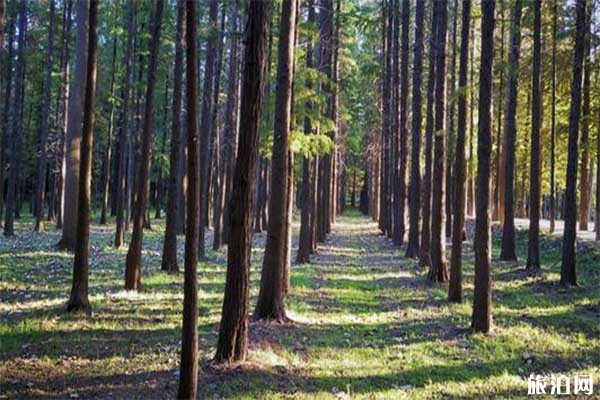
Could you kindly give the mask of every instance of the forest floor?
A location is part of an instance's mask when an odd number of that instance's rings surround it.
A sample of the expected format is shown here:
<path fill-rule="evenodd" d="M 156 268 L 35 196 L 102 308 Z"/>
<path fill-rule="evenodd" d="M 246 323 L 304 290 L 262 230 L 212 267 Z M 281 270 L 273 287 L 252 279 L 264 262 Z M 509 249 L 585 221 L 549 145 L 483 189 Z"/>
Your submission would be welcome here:
<path fill-rule="evenodd" d="M 590 242 L 579 242 L 578 261 L 580 287 L 564 290 L 559 284 L 560 238 L 545 235 L 542 240 L 543 272 L 532 277 L 521 264 L 493 262 L 495 331 L 487 336 L 469 333 L 473 283 L 472 249 L 465 241 L 465 303 L 451 306 L 446 301 L 446 285 L 427 283 L 426 272 L 378 233 L 376 224 L 352 211 L 339 218 L 328 241 L 320 247 L 313 264 L 292 266 L 292 290 L 287 303 L 293 323 L 282 325 L 250 322 L 250 360 L 243 365 L 219 369 L 211 364 L 217 335 L 225 271 L 225 251 L 209 252 L 209 261 L 199 265 L 200 346 L 201 354 L 199 397 L 204 399 L 307 398 L 330 399 L 366 398 L 370 399 L 526 397 L 529 373 L 593 374 L 597 392 L 600 379 L 600 249 Z M 74 316 L 63 312 L 70 288 L 72 256 L 53 247 L 60 237 L 53 229 L 43 234 L 33 234 L 31 220 L 24 218 L 18 224 L 17 237 L 0 241 L 0 398 L 173 398 L 177 389 L 183 276 L 159 272 L 164 221 L 153 221 L 153 230 L 145 233 L 141 294 L 122 291 L 126 251 L 111 248 L 114 226 L 93 226 L 90 281 L 92 314 Z M 265 234 L 256 234 L 253 256 L 251 304 L 256 300 Z M 526 231 L 518 231 L 518 254 L 521 261 L 526 258 Z M 498 255 L 498 243 L 494 242 L 494 257 Z M 180 260 L 184 249 L 180 238 Z"/>

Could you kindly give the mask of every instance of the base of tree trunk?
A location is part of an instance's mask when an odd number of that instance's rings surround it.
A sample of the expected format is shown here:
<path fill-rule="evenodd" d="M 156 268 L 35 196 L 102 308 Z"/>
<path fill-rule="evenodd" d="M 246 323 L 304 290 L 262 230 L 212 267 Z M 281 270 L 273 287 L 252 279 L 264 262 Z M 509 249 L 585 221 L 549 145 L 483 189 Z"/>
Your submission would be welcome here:
<path fill-rule="evenodd" d="M 74 300 L 69 300 L 69 301 L 66 306 L 66 311 L 69 312 L 75 312 L 73 313 L 84 312 L 89 313 L 91 310 L 91 306 L 87 300 L 76 299 Z"/>

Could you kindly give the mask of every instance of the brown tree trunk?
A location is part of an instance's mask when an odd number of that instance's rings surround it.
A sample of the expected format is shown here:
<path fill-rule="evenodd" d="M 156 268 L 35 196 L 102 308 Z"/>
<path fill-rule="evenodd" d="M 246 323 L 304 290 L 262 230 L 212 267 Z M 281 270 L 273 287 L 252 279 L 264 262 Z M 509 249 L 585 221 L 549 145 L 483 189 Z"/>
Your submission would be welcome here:
<path fill-rule="evenodd" d="M 187 209 L 184 271 L 184 303 L 183 312 L 180 374 L 177 398 L 190 400 L 197 399 L 198 366 L 198 301 L 197 278 L 198 244 L 199 229 L 198 220 L 200 193 L 199 170 L 199 143 L 197 121 L 198 96 L 197 55 L 196 2 L 179 0 L 178 5 L 178 21 L 182 23 L 185 14 L 185 27 L 178 25 L 177 33 L 176 52 L 178 56 L 179 72 L 183 72 L 182 67 L 183 33 L 185 33 L 186 69 L 187 70 L 186 83 L 187 110 L 186 117 L 187 132 L 188 172 Z M 174 96 L 174 107 L 173 112 L 179 120 L 180 110 L 175 108 L 177 101 L 181 107 L 181 74 L 175 74 L 175 81 L 179 80 L 179 84 L 175 83 L 175 91 L 179 85 L 179 94 Z M 173 129 L 173 133 L 180 135 L 179 129 Z"/>
<path fill-rule="evenodd" d="M 573 56 L 573 72 L 571 88 L 571 98 L 569 120 L 569 129 L 567 174 L 564 204 L 564 230 L 562 251 L 561 280 L 562 286 L 577 286 L 577 281 L 575 240 L 576 242 L 577 204 L 576 194 L 577 180 L 577 168 L 579 127 L 581 112 L 581 102 L 583 61 L 585 52 L 586 20 L 586 0 L 576 0 L 576 21 L 575 42 Z"/>
<path fill-rule="evenodd" d="M 447 12 L 447 6 L 445 2 L 435 2 L 439 8 L 436 35 L 436 63 L 435 70 L 436 74 L 435 89 L 435 125 L 433 179 L 432 192 L 431 221 L 431 264 L 428 279 L 437 282 L 444 282 L 448 280 L 445 251 L 445 238 L 443 234 L 444 206 L 445 152 L 445 84 L 446 46 Z"/>
<path fill-rule="evenodd" d="M 540 268 L 539 222 L 540 218 L 541 186 L 541 149 L 540 133 L 542 122 L 542 98 L 541 73 L 541 0 L 534 0 L 533 64 L 532 69 L 532 114 L 531 131 L 530 186 L 529 210 L 530 222 L 528 236 L 528 249 L 527 268 L 536 269 Z"/>
<path fill-rule="evenodd" d="M 110 109 L 109 118 L 108 137 L 104 160 L 103 161 L 102 196 L 102 205 L 100 221 L 101 226 L 107 223 L 109 189 L 110 183 L 110 175 L 111 157 L 113 136 L 114 122 L 114 111 L 115 107 L 114 96 L 115 66 L 116 62 L 117 42 L 116 35 L 113 41 L 113 48 L 111 74 L 110 95 Z"/>
<path fill-rule="evenodd" d="M 498 92 L 497 101 L 498 104 L 495 110 L 497 117 L 496 150 L 494 153 L 494 164 L 495 176 L 492 178 L 493 196 L 492 221 L 503 221 L 504 210 L 503 197 L 500 192 L 502 187 L 505 185 L 504 168 L 505 156 L 503 152 L 503 136 L 502 101 L 504 94 L 505 73 L 503 65 L 505 61 L 505 5 L 504 0 L 499 0 L 500 14 L 500 59 L 496 61 L 496 65 L 500 65 L 499 72 Z"/>
<path fill-rule="evenodd" d="M 406 253 L 406 257 L 415 258 L 419 256 L 419 231 L 421 196 L 421 179 L 420 172 L 422 111 L 422 93 L 421 89 L 422 81 L 423 51 L 423 37 L 425 0 L 417 0 L 416 3 L 413 68 L 412 87 L 412 119 L 411 168 L 409 198 L 409 232 Z"/>
<path fill-rule="evenodd" d="M 119 159 L 118 164 L 118 178 L 115 184 L 118 188 L 116 206 L 116 219 L 115 248 L 120 248 L 124 242 L 124 237 L 126 220 L 127 184 L 127 147 L 128 139 L 131 134 L 130 115 L 130 99 L 134 45 L 136 35 L 135 22 L 136 7 L 134 0 L 128 0 L 128 6 L 129 8 L 127 17 L 126 28 L 128 32 L 126 49 L 124 57 L 125 69 L 125 73 L 123 77 L 123 102 L 120 120 L 120 124 L 118 148 Z"/>
<path fill-rule="evenodd" d="M 470 96 L 469 115 L 469 150 L 468 157 L 467 180 L 467 216 L 474 216 L 475 212 L 475 184 L 474 180 L 475 170 L 474 154 L 475 128 L 474 124 L 475 106 L 475 67 L 474 63 L 475 53 L 475 26 L 472 24 L 471 35 L 470 77 L 470 88 L 469 92 Z"/>
<path fill-rule="evenodd" d="M 453 160 L 455 160 L 455 156 L 454 152 L 456 143 L 455 120 L 455 111 L 456 79 L 457 47 L 458 15 L 459 13 L 458 0 L 454 0 L 452 9 L 453 11 L 452 34 L 452 61 L 449 67 L 449 76 L 450 82 L 446 92 L 447 111 L 446 115 L 447 119 L 446 156 L 445 181 L 445 237 L 450 239 L 452 235 L 453 221 L 452 217 L 454 212 L 453 205 Z"/>
<path fill-rule="evenodd" d="M 492 328 L 492 300 L 490 271 L 491 251 L 491 234 L 489 209 L 492 142 L 492 126 L 491 107 L 494 48 L 493 40 L 495 23 L 494 18 L 495 1 L 491 0 L 483 0 L 481 6 L 482 10 L 481 31 L 481 51 L 479 97 L 478 144 L 477 150 L 478 156 L 477 186 L 476 216 L 474 246 L 475 254 L 475 268 L 473 306 L 471 326 L 474 331 L 488 333 Z"/>
<path fill-rule="evenodd" d="M 389 236 L 391 232 L 392 225 L 390 216 L 391 208 L 390 194 L 392 189 L 390 183 L 390 176 L 392 171 L 390 171 L 390 157 L 391 145 L 390 140 L 392 132 L 391 92 L 392 82 L 392 40 L 393 24 L 391 0 L 383 0 L 382 3 L 383 22 L 384 26 L 382 30 L 383 34 L 382 45 L 383 50 L 382 61 L 383 78 L 382 83 L 382 122 L 381 155 L 380 182 L 381 180 L 379 226 L 383 234 Z"/>
<path fill-rule="evenodd" d="M 15 31 L 15 26 L 14 19 L 11 19 L 8 29 L 8 36 L 6 60 L 6 69 L 4 77 L 4 92 L 2 120 L 2 135 L 0 139 L 0 154 L 0 222 L 2 222 L 3 218 L 5 187 L 5 157 L 8 156 L 10 161 L 11 155 L 7 152 L 7 148 L 12 141 L 9 137 L 10 128 L 8 123 L 12 121 L 9 118 L 12 108 L 12 83 L 13 79 L 12 66 L 12 61 L 14 57 L 13 42 Z"/>
<path fill-rule="evenodd" d="M 90 230 L 92 162 L 93 150 L 95 96 L 97 64 L 98 18 L 98 0 L 90 0 L 89 5 L 89 27 L 88 42 L 86 48 L 87 57 L 85 91 L 83 114 L 83 131 L 81 135 L 81 148 L 79 153 L 81 157 L 79 180 L 77 220 L 77 229 L 75 253 L 73 265 L 73 277 L 70 298 L 67 304 L 67 311 L 77 311 L 86 310 L 90 307 L 88 295 L 89 252 Z"/>
<path fill-rule="evenodd" d="M 174 272 L 178 272 L 177 253 L 177 224 L 179 204 L 179 199 L 181 195 L 179 191 L 180 170 L 179 166 L 180 162 L 180 142 L 184 141 L 181 125 L 183 70 L 183 61 L 185 46 L 185 37 L 186 3 L 182 0 L 178 0 L 177 5 L 177 27 L 176 31 L 173 97 L 169 171 L 167 209 L 165 235 L 161 265 L 161 269 L 165 271 Z M 197 128 L 193 123 L 192 128 Z M 193 205 L 197 203 L 187 203 Z"/>
<path fill-rule="evenodd" d="M 14 220 L 17 216 L 17 187 L 19 178 L 18 167 L 23 131 L 24 80 L 25 70 L 25 51 L 27 28 L 27 4 L 25 0 L 21 0 L 18 5 L 18 30 L 17 59 L 16 64 L 14 93 L 14 105 L 11 122 L 11 134 L 7 136 L 7 146 L 9 150 L 9 159 L 10 165 L 7 188 L 5 211 L 4 236 L 14 236 Z"/>
<path fill-rule="evenodd" d="M 252 213 L 254 202 L 256 161 L 258 148 L 260 119 L 263 104 L 268 54 L 268 41 L 270 26 L 271 1 L 251 0 L 247 6 L 246 44 L 242 82 L 240 124 L 239 147 L 232 184 L 232 195 L 229 202 L 230 219 L 227 274 L 220 327 L 215 360 L 220 363 L 226 363 L 245 360 L 247 353 L 248 331 L 249 274 L 251 258 L 252 234 Z"/>
<path fill-rule="evenodd" d="M 556 181 L 555 177 L 556 167 L 556 101 L 557 67 L 557 51 L 556 47 L 557 39 L 557 28 L 558 0 L 553 0 L 552 33 L 552 71 L 551 90 L 552 94 L 551 105 L 551 140 L 550 193 L 550 217 L 549 215 L 550 223 L 549 232 L 553 234 L 555 230 L 556 208 Z M 596 226 L 600 227 L 597 223 Z"/>
<path fill-rule="evenodd" d="M 437 22 L 438 7 L 432 6 L 431 29 L 429 44 L 429 51 L 427 99 L 426 112 L 425 141 L 425 161 L 423 177 L 422 198 L 422 217 L 420 259 L 420 265 L 429 268 L 432 264 L 430 251 L 431 247 L 431 200 L 432 178 L 433 139 L 434 121 L 434 116 L 433 111 L 435 87 L 435 69 L 437 34 Z"/>
<path fill-rule="evenodd" d="M 585 14 L 589 14 L 586 18 L 586 31 L 583 79 L 583 86 L 581 118 L 580 122 L 581 126 L 581 133 L 579 146 L 581 150 L 581 157 L 579 173 L 579 220 L 579 229 L 583 231 L 588 231 L 590 195 L 590 190 L 591 182 L 589 178 L 590 162 L 590 136 L 589 132 L 590 108 L 591 65 L 591 29 L 591 12 L 591 8 L 588 6 L 589 11 Z"/>
<path fill-rule="evenodd" d="M 141 156 L 137 178 L 132 237 L 127 254 L 126 262 L 125 285 L 125 290 L 141 290 L 141 256 L 144 222 L 144 218 L 147 208 L 149 185 L 153 136 L 154 114 L 154 93 L 156 82 L 156 73 L 158 61 L 158 54 L 162 22 L 164 0 L 157 0 L 152 19 L 150 49 L 148 68 L 147 85 L 145 97 L 145 106 L 142 133 Z"/>
<path fill-rule="evenodd" d="M 36 197 L 34 206 L 35 216 L 35 225 L 34 230 L 41 233 L 44 229 L 44 210 L 47 174 L 47 145 L 49 133 L 49 120 L 51 104 L 52 74 L 54 39 L 54 28 L 55 4 L 54 0 L 50 0 L 50 12 L 49 16 L 50 22 L 48 29 L 48 46 L 46 56 L 46 68 L 44 86 L 44 93 L 40 108 L 41 123 L 40 130 L 40 155 L 38 167 L 38 173 L 36 193 Z"/>
<path fill-rule="evenodd" d="M 510 67 L 508 71 L 507 78 L 505 100 L 505 119 L 503 152 L 504 184 L 501 192 L 503 208 L 503 226 L 500 259 L 507 261 L 517 261 L 515 246 L 515 227 L 514 223 L 515 213 L 514 185 L 515 179 L 515 146 L 517 134 L 516 114 L 517 112 L 520 46 L 521 40 L 521 17 L 522 7 L 521 0 L 516 0 L 512 11 L 509 56 L 508 62 Z"/>
<path fill-rule="evenodd" d="M 258 318 L 279 321 L 287 320 L 283 297 L 285 262 L 285 244 L 287 240 L 288 190 L 288 172 L 289 166 L 288 147 L 290 125 L 294 55 L 294 38 L 296 14 L 296 0 L 284 0 L 282 4 L 279 37 L 277 82 L 276 91 L 274 136 L 272 156 L 271 194 L 269 198 L 269 212 L 267 236 L 261 278 L 260 290 L 254 315 Z"/>
<path fill-rule="evenodd" d="M 466 98 L 467 94 L 468 54 L 471 13 L 471 0 L 463 0 L 462 7 L 461 48 L 460 54 L 458 103 L 457 130 L 455 160 L 453 175 L 454 182 L 453 207 L 454 211 L 452 231 L 452 244 L 450 274 L 448 294 L 448 302 L 462 303 L 462 247 L 465 213 L 465 193 L 466 171 L 465 155 L 467 112 Z"/>
<path fill-rule="evenodd" d="M 88 23 L 88 2 L 81 1 L 76 3 L 76 42 L 75 46 L 76 58 L 72 86 L 69 93 L 66 145 L 66 167 L 64 197 L 64 206 L 62 220 L 62 236 L 58 246 L 64 250 L 74 251 L 76 242 L 78 203 L 78 189 L 79 181 L 81 136 L 86 76 Z"/>

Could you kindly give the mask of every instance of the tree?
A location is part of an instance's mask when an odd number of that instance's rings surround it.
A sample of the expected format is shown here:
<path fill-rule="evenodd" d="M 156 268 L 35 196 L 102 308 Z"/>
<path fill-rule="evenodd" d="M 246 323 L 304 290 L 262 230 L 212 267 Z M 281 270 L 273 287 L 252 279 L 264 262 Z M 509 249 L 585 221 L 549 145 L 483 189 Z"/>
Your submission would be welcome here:
<path fill-rule="evenodd" d="M 9 116 L 11 112 L 12 89 L 13 73 L 12 62 L 14 54 L 14 48 L 13 43 L 15 27 L 14 19 L 11 20 L 8 27 L 8 37 L 5 67 L 6 69 L 3 82 L 4 86 L 4 93 L 2 119 L 2 131 L 0 139 L 0 145 L 2 146 L 0 150 L 0 182 L 5 182 L 5 166 L 6 148 L 9 143 L 8 134 L 10 130 L 9 123 L 10 121 Z M 0 223 L 2 220 L 2 215 L 4 207 L 4 202 L 5 188 L 3 184 L 0 187 Z"/>
<path fill-rule="evenodd" d="M 164 0 L 157 0 L 152 19 L 150 49 L 147 84 L 145 98 L 145 106 L 142 133 L 141 158 L 137 175 L 137 182 L 132 236 L 127 255 L 126 261 L 125 290 L 139 290 L 141 286 L 141 256 L 144 222 L 148 199 L 153 133 L 154 93 L 156 82 L 156 72 L 162 22 Z"/>
<path fill-rule="evenodd" d="M 36 218 L 35 227 L 35 232 L 41 232 L 44 228 L 43 220 L 44 212 L 44 200 L 46 188 L 47 170 L 47 145 L 49 130 L 49 122 L 51 95 L 52 81 L 53 50 L 54 44 L 54 28 L 55 4 L 54 0 L 50 0 L 50 21 L 48 31 L 48 46 L 46 56 L 46 68 L 44 84 L 44 91 L 43 100 L 40 106 L 40 114 L 42 119 L 40 129 L 40 157 L 38 167 L 38 175 L 36 195 L 35 214 Z"/>
<path fill-rule="evenodd" d="M 182 399 L 196 399 L 198 372 L 198 335 L 197 278 L 198 240 L 200 227 L 197 222 L 200 209 L 199 204 L 200 197 L 199 154 L 199 147 L 197 120 L 198 95 L 197 56 L 196 2 L 180 0 L 178 4 L 178 8 L 185 10 L 178 10 L 178 20 L 185 15 L 185 27 L 178 28 L 178 37 L 181 41 L 181 33 L 185 33 L 186 71 L 187 69 L 186 86 L 187 111 L 186 115 L 187 135 L 187 158 L 188 174 L 187 207 L 184 276 L 184 298 L 180 371 L 180 377 L 177 398 Z M 182 47 L 179 40 L 177 46 Z M 180 52 L 180 63 L 182 56 Z"/>
<path fill-rule="evenodd" d="M 421 87 L 422 81 L 423 47 L 424 10 L 425 0 L 416 0 L 414 46 L 412 89 L 412 118 L 411 165 L 409 199 L 409 232 L 406 253 L 406 257 L 414 258 L 418 257 L 419 251 L 419 235 L 420 203 L 421 177 L 420 166 L 421 150 L 422 96 Z"/>
<path fill-rule="evenodd" d="M 505 116 L 503 161 L 504 173 L 502 196 L 503 212 L 503 226 L 500 259 L 507 261 L 516 261 L 514 216 L 515 218 L 514 189 L 515 161 L 515 145 L 517 133 L 516 117 L 518 94 L 518 80 L 521 34 L 520 28 L 522 7 L 521 0 L 516 0 L 512 11 L 509 56 L 509 68 L 507 76 L 505 99 Z"/>
<path fill-rule="evenodd" d="M 552 29 L 552 63 L 551 74 L 552 74 L 551 85 L 551 140 L 550 193 L 550 213 L 549 217 L 550 221 L 549 232 L 553 233 L 555 229 L 556 207 L 556 200 L 555 196 L 556 190 L 556 180 L 555 176 L 556 168 L 556 100 L 557 74 L 557 16 L 558 0 L 553 0 Z"/>
<path fill-rule="evenodd" d="M 269 199 L 269 211 L 267 236 L 262 269 L 260 290 L 255 311 L 255 316 L 261 319 L 270 319 L 278 321 L 283 321 L 287 319 L 283 300 L 284 292 L 285 251 L 287 236 L 286 222 L 288 217 L 288 171 L 291 167 L 288 163 L 288 147 L 290 128 L 293 73 L 294 55 L 294 43 L 296 19 L 296 0 L 284 0 L 282 4 L 280 22 L 275 110 L 274 137 L 272 153 L 271 195 Z"/>
<path fill-rule="evenodd" d="M 58 245 L 62 249 L 74 251 L 76 243 L 79 180 L 80 170 L 80 150 L 85 89 L 87 60 L 88 12 L 88 2 L 80 1 L 76 3 L 76 39 L 75 50 L 76 56 L 73 78 L 69 92 L 66 144 L 66 167 L 64 197 L 63 224 L 62 236 Z"/>
<path fill-rule="evenodd" d="M 5 15 L 5 0 L 0 0 L 0 43 L 3 43 L 4 23 Z"/>
<path fill-rule="evenodd" d="M 227 254 L 227 272 L 221 320 L 215 360 L 221 363 L 225 363 L 245 360 L 247 353 L 248 327 L 249 274 L 251 258 L 252 231 L 251 218 L 254 205 L 256 164 L 259 136 L 260 117 L 264 98 L 264 89 L 268 56 L 268 41 L 270 26 L 271 1 L 251 0 L 247 5 L 246 46 L 244 58 L 241 95 L 239 145 L 232 185 L 232 195 L 228 205 L 230 215 L 229 226 L 229 244 Z"/>
<path fill-rule="evenodd" d="M 455 161 L 453 174 L 454 184 L 453 204 L 454 213 L 452 229 L 452 244 L 450 273 L 448 297 L 449 302 L 462 302 L 462 246 L 465 215 L 466 159 L 465 157 L 467 110 L 466 98 L 467 94 L 468 58 L 471 11 L 471 0 L 463 0 L 462 7 L 461 43 L 458 90 L 458 107 Z"/>
<path fill-rule="evenodd" d="M 434 2 L 439 8 L 436 35 L 435 98 L 435 123 L 433 169 L 432 200 L 431 211 L 431 264 L 428 279 L 437 282 L 444 282 L 448 280 L 448 275 L 445 256 L 445 235 L 443 234 L 444 204 L 445 152 L 445 86 L 446 52 L 447 8 L 446 2 L 442 1 Z"/>
<path fill-rule="evenodd" d="M 81 137 L 81 148 L 79 153 L 81 157 L 79 180 L 77 220 L 77 229 L 75 253 L 73 265 L 73 277 L 70 298 L 67 304 L 67 311 L 81 311 L 89 309 L 88 288 L 91 199 L 91 184 L 94 128 L 95 95 L 96 83 L 97 59 L 98 25 L 98 0 L 91 0 L 89 4 L 89 28 L 88 32 L 86 76 L 83 115 L 83 131 Z"/>
<path fill-rule="evenodd" d="M 471 328 L 476 332 L 489 332 L 492 327 L 492 303 L 490 270 L 491 248 L 490 218 L 489 211 L 490 189 L 489 183 L 491 174 L 492 130 L 491 123 L 492 71 L 494 53 L 493 42 L 495 23 L 494 16 L 495 2 L 491 0 L 483 0 L 481 6 L 482 10 L 481 29 L 481 51 L 479 92 L 478 143 L 477 151 L 478 159 L 477 182 L 476 220 L 474 244 L 475 256 L 475 270 L 472 319 Z"/>
<path fill-rule="evenodd" d="M 422 198 L 422 223 L 421 232 L 420 265 L 430 267 L 432 264 L 430 251 L 431 247 L 431 199 L 432 177 L 433 140 L 434 118 L 433 110 L 436 80 L 435 70 L 437 34 L 437 22 L 438 6 L 432 6 L 431 29 L 429 44 L 428 65 L 428 78 L 425 133 L 425 160 L 423 177 Z"/>
<path fill-rule="evenodd" d="M 571 92 L 568 135 L 568 152 L 564 215 L 564 232 L 562 248 L 561 281 L 562 286 L 577 286 L 575 242 L 576 238 L 577 207 L 576 190 L 579 129 L 581 110 L 581 102 L 583 61 L 585 50 L 586 20 L 586 0 L 577 0 L 575 5 L 576 11 L 576 26 L 573 58 Z"/>
<path fill-rule="evenodd" d="M 121 121 L 119 134 L 118 149 L 119 156 L 117 178 L 116 186 L 118 187 L 116 205 L 116 217 L 115 248 L 120 248 L 124 241 L 124 234 L 126 219 L 125 213 L 127 197 L 126 189 L 127 169 L 127 146 L 128 138 L 131 133 L 130 126 L 130 100 L 132 73 L 135 33 L 135 1 L 128 0 L 128 11 L 126 21 L 126 28 L 128 33 L 125 53 L 124 58 L 125 70 L 122 87 L 123 99 L 120 121 Z"/>
<path fill-rule="evenodd" d="M 535 270 L 540 268 L 539 224 L 540 214 L 541 190 L 541 144 L 540 140 L 542 95 L 541 88 L 541 0 L 534 0 L 534 19 L 532 81 L 532 110 L 531 133 L 530 184 L 530 197 L 529 210 L 530 222 L 528 236 L 528 250 L 527 267 Z"/>
<path fill-rule="evenodd" d="M 14 93 L 14 105 L 12 113 L 11 130 L 11 134 L 7 136 L 7 147 L 9 148 L 10 166 L 7 186 L 5 210 L 4 236 L 14 236 L 14 221 L 17 207 L 16 200 L 17 202 L 18 168 L 18 164 L 23 132 L 24 77 L 25 73 L 25 45 L 27 30 L 27 1 L 21 0 L 18 6 L 18 30 L 19 34 L 18 38 Z"/>
<path fill-rule="evenodd" d="M 175 45 L 174 84 L 173 90 L 172 123 L 171 134 L 167 210 L 165 235 L 161 265 L 161 269 L 165 271 L 174 272 L 178 272 L 177 255 L 177 234 L 178 204 L 180 196 L 178 183 L 179 181 L 180 143 L 183 139 L 181 124 L 182 94 L 183 74 L 183 61 L 185 46 L 186 34 L 184 30 L 186 17 L 186 3 L 182 0 L 177 1 L 177 25 Z"/>

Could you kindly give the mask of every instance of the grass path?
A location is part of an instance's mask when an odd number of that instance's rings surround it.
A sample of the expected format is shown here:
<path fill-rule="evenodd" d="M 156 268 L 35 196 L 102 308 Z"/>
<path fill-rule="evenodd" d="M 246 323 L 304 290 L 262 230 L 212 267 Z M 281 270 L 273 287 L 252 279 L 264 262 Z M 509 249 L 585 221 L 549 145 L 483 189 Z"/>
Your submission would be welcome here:
<path fill-rule="evenodd" d="M 423 270 L 379 234 L 375 223 L 353 212 L 339 218 L 327 242 L 320 246 L 312 264 L 292 266 L 292 290 L 287 303 L 293 324 L 275 325 L 250 321 L 250 359 L 246 364 L 217 369 L 211 362 L 217 335 L 225 270 L 225 251 L 209 253 L 210 262 L 199 264 L 200 292 L 200 342 L 201 356 L 200 399 L 261 399 L 282 398 L 305 399 L 421 399 L 440 398 L 525 397 L 527 389 L 526 377 L 531 373 L 591 373 L 600 381 L 600 269 L 600 250 L 584 242 L 578 250 L 581 287 L 565 291 L 558 284 L 560 241 L 555 237 L 542 238 L 543 274 L 530 277 L 521 265 L 494 263 L 494 316 L 497 329 L 488 336 L 469 334 L 472 294 L 472 253 L 467 243 L 465 251 L 465 304 L 448 306 L 445 286 L 428 284 Z M 0 398 L 173 398 L 176 389 L 180 342 L 182 275 L 170 275 L 159 272 L 164 221 L 153 221 L 154 231 L 146 232 L 143 259 L 143 293 L 122 292 L 125 251 L 111 248 L 112 228 L 93 227 L 91 281 L 92 315 L 66 315 L 63 310 L 70 285 L 72 256 L 52 249 L 59 236 L 53 232 L 40 235 L 31 232 L 31 221 L 23 220 L 17 238 L 0 240 Z M 264 239 L 264 233 L 255 237 L 253 256 L 251 308 L 257 296 Z M 519 230 L 517 251 L 522 260 L 526 254 L 526 232 Z"/>

